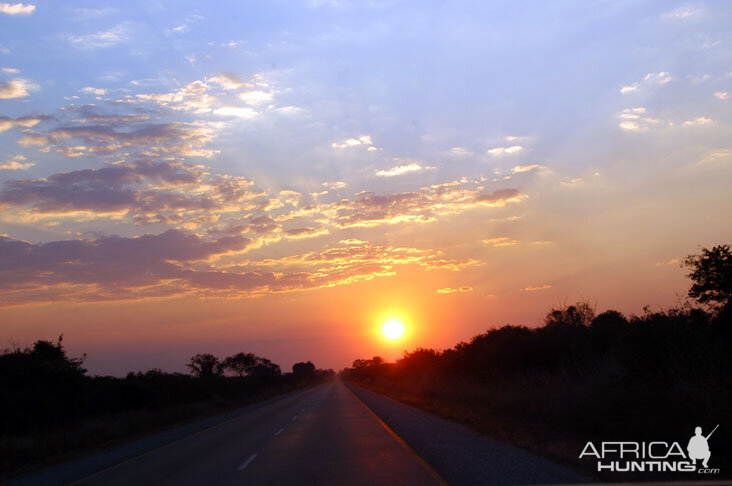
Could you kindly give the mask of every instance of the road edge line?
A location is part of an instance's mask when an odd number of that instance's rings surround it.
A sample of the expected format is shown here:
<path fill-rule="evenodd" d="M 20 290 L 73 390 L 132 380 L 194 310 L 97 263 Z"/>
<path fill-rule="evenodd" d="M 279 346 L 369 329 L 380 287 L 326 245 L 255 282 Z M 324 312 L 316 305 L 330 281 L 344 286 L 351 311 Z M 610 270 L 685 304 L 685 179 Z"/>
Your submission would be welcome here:
<path fill-rule="evenodd" d="M 366 409 L 397 442 L 414 457 L 417 461 L 430 475 L 436 482 L 438 484 L 442 486 L 448 486 L 449 484 L 445 479 L 410 446 L 392 429 L 355 393 L 348 384 L 342 382 L 343 384 L 349 391 Z"/>

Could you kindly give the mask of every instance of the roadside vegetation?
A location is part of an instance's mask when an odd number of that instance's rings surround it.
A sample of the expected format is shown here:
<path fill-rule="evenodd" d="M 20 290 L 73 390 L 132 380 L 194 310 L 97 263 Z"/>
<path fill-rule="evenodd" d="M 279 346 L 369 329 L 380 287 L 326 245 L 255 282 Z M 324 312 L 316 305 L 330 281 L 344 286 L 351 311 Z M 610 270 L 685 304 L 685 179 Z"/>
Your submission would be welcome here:
<path fill-rule="evenodd" d="M 0 352 L 0 480 L 23 472 L 116 445 L 132 438 L 142 436 L 193 420 L 247 405 L 287 392 L 333 379 L 336 374 L 331 370 L 319 370 L 310 362 L 296 363 L 291 372 L 283 373 L 278 365 L 265 358 L 249 353 L 241 353 L 222 359 L 210 354 L 198 354 L 192 357 L 187 366 L 192 374 L 168 373 L 155 369 L 144 372 L 129 372 L 125 378 L 106 376 L 89 376 L 83 366 L 84 357 L 68 357 L 60 336 L 56 342 L 39 340 L 29 347 L 8 349 Z"/>
<path fill-rule="evenodd" d="M 378 357 L 354 360 L 352 367 L 341 371 L 341 377 L 421 408 L 466 423 L 489 435 L 593 472 L 596 461 L 577 459 L 586 441 L 678 441 L 684 449 L 696 426 L 702 426 L 705 432 L 721 424 L 709 442 L 712 455 L 709 463 L 722 472 L 713 479 L 732 478 L 732 277 L 732 258 L 729 245 L 721 245 L 686 258 L 683 264 L 690 269 L 690 300 L 670 309 L 655 311 L 646 308 L 641 315 L 626 316 L 612 309 L 598 314 L 587 301 L 553 308 L 546 315 L 543 326 L 537 328 L 509 325 L 488 331 L 447 350 L 417 349 L 391 364 Z M 625 479 L 614 472 L 603 479 L 612 480 Z"/>

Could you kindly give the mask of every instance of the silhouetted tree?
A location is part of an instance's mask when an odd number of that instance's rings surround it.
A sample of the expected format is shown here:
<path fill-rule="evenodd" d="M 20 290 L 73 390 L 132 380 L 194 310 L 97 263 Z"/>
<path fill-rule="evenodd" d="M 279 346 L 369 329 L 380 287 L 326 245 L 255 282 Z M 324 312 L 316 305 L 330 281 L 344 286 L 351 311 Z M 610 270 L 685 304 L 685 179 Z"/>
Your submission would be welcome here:
<path fill-rule="evenodd" d="M 562 327 L 588 327 L 594 318 L 594 308 L 586 302 L 577 302 L 575 305 L 565 306 L 558 308 L 552 308 L 545 318 L 545 323 L 547 327 L 551 327 L 555 326 Z"/>
<path fill-rule="evenodd" d="M 711 249 L 702 248 L 701 254 L 687 256 L 682 264 L 690 268 L 691 272 L 688 276 L 693 282 L 687 294 L 700 303 L 708 305 L 716 310 L 729 309 L 732 305 L 732 253 L 728 244 L 715 246 Z"/>
<path fill-rule="evenodd" d="M 261 380 L 266 380 L 276 378 L 281 376 L 281 371 L 280 366 L 266 358 L 257 357 L 257 363 L 250 369 L 249 375 Z"/>
<path fill-rule="evenodd" d="M 217 357 L 212 354 L 206 353 L 200 353 L 193 356 L 187 366 L 196 377 L 209 377 L 222 375 L 223 371 L 223 364 Z"/>
<path fill-rule="evenodd" d="M 71 358 L 67 356 L 62 344 L 63 339 L 63 335 L 60 335 L 56 343 L 49 341 L 39 340 L 35 342 L 29 354 L 29 356 L 40 364 L 57 372 L 67 372 L 83 374 L 87 371 L 81 367 L 86 357 L 86 353 L 80 358 Z"/>
<path fill-rule="evenodd" d="M 309 362 L 303 362 L 295 363 L 292 367 L 292 371 L 295 378 L 299 380 L 312 379 L 315 375 L 316 370 L 315 366 L 312 362 L 308 361 Z"/>
<path fill-rule="evenodd" d="M 225 358 L 223 362 L 223 367 L 238 375 L 239 377 L 243 377 L 244 375 L 249 374 L 257 363 L 258 357 L 251 353 L 245 353 L 241 352 L 232 356 Z"/>
<path fill-rule="evenodd" d="M 590 328 L 590 332 L 593 343 L 596 347 L 603 351 L 607 349 L 611 344 L 615 342 L 620 334 L 628 329 L 628 322 L 624 315 L 618 311 L 614 310 L 609 310 L 600 314 L 593 319 Z"/>

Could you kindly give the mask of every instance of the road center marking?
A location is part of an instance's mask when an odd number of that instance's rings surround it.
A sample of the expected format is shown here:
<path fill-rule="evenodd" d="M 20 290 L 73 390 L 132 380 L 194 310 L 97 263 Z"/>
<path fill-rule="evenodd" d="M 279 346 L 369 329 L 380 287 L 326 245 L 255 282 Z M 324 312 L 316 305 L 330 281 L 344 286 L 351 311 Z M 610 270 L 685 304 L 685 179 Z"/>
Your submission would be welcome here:
<path fill-rule="evenodd" d="M 238 469 L 238 470 L 242 470 L 244 469 L 256 458 L 257 454 L 252 454 Z"/>
<path fill-rule="evenodd" d="M 273 435 L 278 436 L 286 429 L 282 428 L 280 429 Z"/>

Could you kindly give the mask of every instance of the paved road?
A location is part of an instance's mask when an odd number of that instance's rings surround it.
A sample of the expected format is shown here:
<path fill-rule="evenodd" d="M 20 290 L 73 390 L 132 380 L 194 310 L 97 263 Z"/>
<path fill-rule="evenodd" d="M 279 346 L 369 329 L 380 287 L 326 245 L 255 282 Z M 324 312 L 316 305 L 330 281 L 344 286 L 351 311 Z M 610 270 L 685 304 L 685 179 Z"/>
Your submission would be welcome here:
<path fill-rule="evenodd" d="M 288 484 L 327 485 L 360 484 L 366 485 L 391 484 L 435 484 L 433 477 L 414 455 L 397 442 L 362 403 L 341 382 L 335 382 L 289 397 L 150 452 L 75 483 L 83 486 L 148 485 L 284 485 Z"/>
<path fill-rule="evenodd" d="M 520 450 L 479 436 L 470 430 L 360 388 L 333 382 L 287 396 L 255 408 L 216 425 L 178 439 L 72 483 L 85 486 L 146 485 L 274 485 L 300 484 L 313 485 L 446 484 L 488 484 L 565 483 L 583 480 L 572 472 Z M 62 484 L 67 481 L 49 481 L 46 473 L 44 484 Z M 22 484 L 40 484 L 30 480 Z"/>

